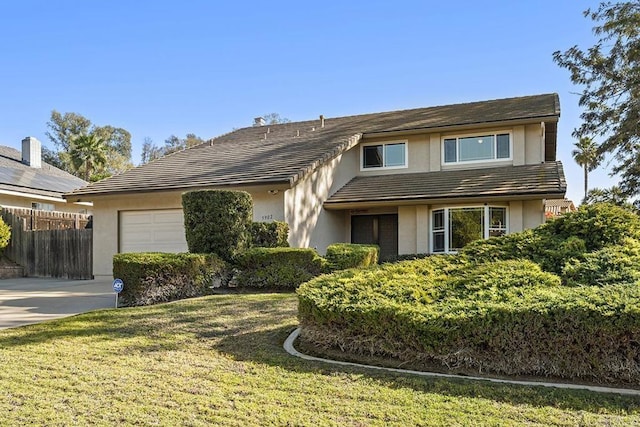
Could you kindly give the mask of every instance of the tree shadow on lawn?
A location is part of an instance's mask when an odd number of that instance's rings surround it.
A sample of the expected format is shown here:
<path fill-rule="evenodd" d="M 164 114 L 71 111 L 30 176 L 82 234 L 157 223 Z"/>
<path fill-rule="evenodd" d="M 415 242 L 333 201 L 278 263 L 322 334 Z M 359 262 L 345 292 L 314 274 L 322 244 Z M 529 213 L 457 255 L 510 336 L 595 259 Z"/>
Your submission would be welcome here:
<path fill-rule="evenodd" d="M 538 407 L 547 406 L 565 410 L 584 411 L 600 414 L 604 412 L 619 414 L 640 414 L 640 402 L 637 397 L 623 395 L 599 393 L 583 390 L 570 390 L 539 386 L 508 385 L 472 380 L 419 377 L 415 375 L 386 372 L 354 367 L 333 365 L 321 362 L 308 361 L 288 354 L 283 348 L 283 343 L 297 325 L 293 325 L 229 336 L 218 341 L 213 347 L 221 352 L 231 355 L 235 360 L 257 362 L 279 367 L 294 372 L 334 376 L 342 373 L 360 375 L 373 379 L 382 386 L 396 389 L 410 388 L 420 392 L 441 394 L 458 398 L 479 398 L 517 405 L 526 405 Z"/>

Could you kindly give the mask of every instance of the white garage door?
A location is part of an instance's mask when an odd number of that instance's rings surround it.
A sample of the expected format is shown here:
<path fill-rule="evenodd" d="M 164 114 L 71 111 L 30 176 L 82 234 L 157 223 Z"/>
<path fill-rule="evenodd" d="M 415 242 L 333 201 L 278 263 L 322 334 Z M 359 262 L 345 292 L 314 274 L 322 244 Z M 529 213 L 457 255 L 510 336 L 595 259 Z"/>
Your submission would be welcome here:
<path fill-rule="evenodd" d="M 187 244 L 185 239 L 183 213 L 181 209 L 165 210 L 127 211 L 120 212 L 119 240 L 121 253 L 132 252 L 187 252 Z"/>

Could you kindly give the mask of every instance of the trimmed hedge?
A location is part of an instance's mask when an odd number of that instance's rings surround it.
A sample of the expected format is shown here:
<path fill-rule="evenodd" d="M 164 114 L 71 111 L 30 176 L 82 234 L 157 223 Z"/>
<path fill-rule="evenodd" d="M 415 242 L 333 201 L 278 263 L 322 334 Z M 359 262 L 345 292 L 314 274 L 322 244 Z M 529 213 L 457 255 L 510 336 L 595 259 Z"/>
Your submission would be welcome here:
<path fill-rule="evenodd" d="M 431 259 L 401 262 L 361 271 L 348 270 L 316 278 L 298 288 L 300 318 L 303 338 L 321 347 L 340 348 L 351 353 L 389 357 L 416 365 L 437 363 L 452 369 L 468 369 L 512 375 L 540 375 L 608 382 L 639 383 L 640 376 L 640 288 L 636 285 L 564 287 L 556 275 L 544 272 L 533 262 L 521 260 L 502 261 L 471 267 L 451 264 L 451 260 Z"/>
<path fill-rule="evenodd" d="M 355 244 L 345 243 L 338 243 L 327 246 L 325 258 L 328 262 L 328 266 L 330 270 L 341 270 L 351 268 L 366 268 L 377 264 L 379 256 L 379 247 L 375 245 Z"/>
<path fill-rule="evenodd" d="M 237 259 L 237 265 L 240 271 L 234 279 L 239 287 L 249 287 L 275 289 L 295 289 L 301 284 L 322 273 L 325 268 L 325 260 L 317 254 L 315 250 L 303 248 L 253 248 L 240 255 Z"/>
<path fill-rule="evenodd" d="M 119 296 L 119 304 L 125 306 L 147 305 L 209 294 L 211 287 L 225 286 L 229 278 L 230 270 L 227 264 L 214 254 L 170 253 L 124 253 L 115 255 L 113 259 L 113 276 L 123 280 L 125 286 Z"/>
<path fill-rule="evenodd" d="M 182 195 L 182 201 L 184 214 L 185 234 L 189 252 L 194 253 L 214 253 L 227 261 L 232 261 L 234 257 L 249 247 L 250 241 L 249 231 L 252 221 L 253 204 L 250 194 L 242 191 L 214 190 L 189 191 Z"/>
<path fill-rule="evenodd" d="M 272 222 L 253 222 L 250 226 L 250 233 L 252 245 L 254 247 L 289 247 L 288 239 L 289 229 L 287 222 L 274 221 Z"/>
<path fill-rule="evenodd" d="M 456 255 L 432 256 L 422 260 L 400 262 L 362 271 L 347 270 L 314 279 L 299 288 L 299 314 L 304 338 L 318 346 L 339 348 L 357 354 L 389 356 L 418 366 L 438 364 L 448 368 L 516 375 L 542 375 L 609 383 L 640 384 L 640 218 L 632 212 L 613 205 L 588 205 L 532 230 L 469 244 Z"/>

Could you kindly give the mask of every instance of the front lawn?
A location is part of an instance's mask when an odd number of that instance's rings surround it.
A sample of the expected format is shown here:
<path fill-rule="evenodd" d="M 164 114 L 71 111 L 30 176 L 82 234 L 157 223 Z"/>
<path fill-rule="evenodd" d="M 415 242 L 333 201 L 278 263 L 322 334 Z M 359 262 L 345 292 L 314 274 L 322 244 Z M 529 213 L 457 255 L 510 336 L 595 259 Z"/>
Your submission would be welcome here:
<path fill-rule="evenodd" d="M 291 294 L 214 296 L 149 307 L 100 311 L 57 321 L 0 332 L 0 425 L 236 425 L 333 425 L 342 426 L 401 425 L 640 425 L 640 403 L 637 398 L 584 392 L 423 378 L 333 366 L 292 358 L 282 348 L 283 341 L 296 326 L 297 298 Z"/>

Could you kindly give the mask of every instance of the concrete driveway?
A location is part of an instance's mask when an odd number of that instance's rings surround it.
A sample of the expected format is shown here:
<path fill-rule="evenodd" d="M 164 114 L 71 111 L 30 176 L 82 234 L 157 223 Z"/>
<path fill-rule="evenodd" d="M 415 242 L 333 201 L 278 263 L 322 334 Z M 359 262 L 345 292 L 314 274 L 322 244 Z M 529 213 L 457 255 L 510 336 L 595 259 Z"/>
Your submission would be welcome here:
<path fill-rule="evenodd" d="M 17 279 L 6 279 L 0 280 L 0 329 L 15 327 L 72 315 L 97 309 L 114 307 L 115 299 L 111 280 L 70 280 L 43 278 L 21 278 Z"/>

